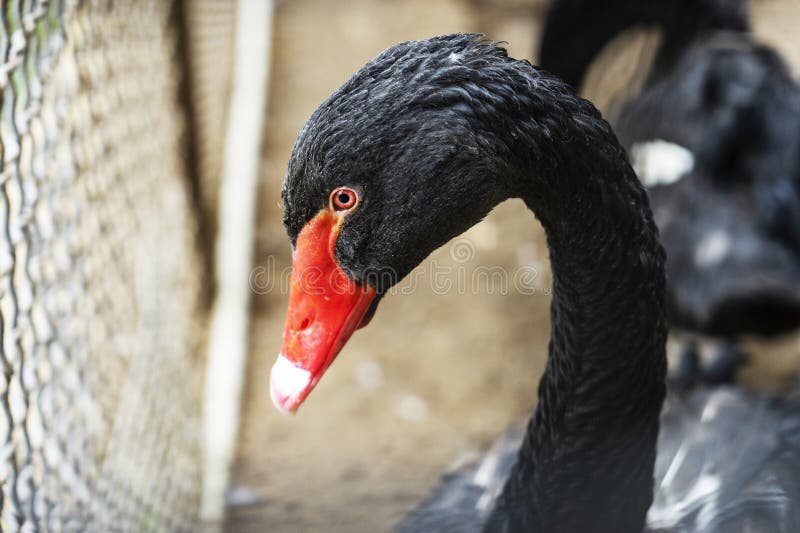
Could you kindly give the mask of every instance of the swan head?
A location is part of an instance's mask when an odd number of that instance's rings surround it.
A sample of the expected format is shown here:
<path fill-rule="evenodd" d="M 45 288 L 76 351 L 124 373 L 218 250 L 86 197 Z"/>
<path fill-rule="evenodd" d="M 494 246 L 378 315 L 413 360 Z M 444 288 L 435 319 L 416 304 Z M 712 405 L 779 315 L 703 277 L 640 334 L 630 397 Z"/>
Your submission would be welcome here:
<path fill-rule="evenodd" d="M 293 268 L 289 304 L 281 352 L 270 377 L 273 402 L 280 409 L 291 412 L 299 407 L 354 331 L 368 322 L 382 296 L 437 248 L 481 220 L 497 203 L 509 196 L 498 177 L 506 174 L 508 164 L 484 124 L 497 101 L 510 93 L 507 68 L 515 64 L 502 49 L 474 35 L 453 35 L 393 46 L 366 65 L 314 112 L 299 135 L 290 159 L 282 192 L 284 223 L 293 248 Z M 506 91 L 500 96 L 490 88 L 495 86 Z"/>

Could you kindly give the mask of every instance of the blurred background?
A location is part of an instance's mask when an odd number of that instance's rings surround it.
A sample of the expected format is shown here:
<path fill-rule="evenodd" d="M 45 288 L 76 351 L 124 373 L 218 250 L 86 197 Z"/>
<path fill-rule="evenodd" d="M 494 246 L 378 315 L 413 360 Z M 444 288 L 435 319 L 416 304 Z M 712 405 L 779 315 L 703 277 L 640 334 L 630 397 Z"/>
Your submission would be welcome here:
<path fill-rule="evenodd" d="M 549 333 L 549 272 L 547 252 L 540 226 L 519 200 L 500 205 L 486 220 L 434 254 L 428 261 L 471 275 L 479 266 L 498 266 L 510 271 L 531 267 L 538 274 L 527 295 L 515 290 L 439 291 L 422 281 L 412 293 L 385 297 L 370 326 L 357 332 L 296 416 L 286 417 L 271 408 L 267 376 L 279 348 L 287 295 L 273 292 L 254 295 L 249 366 L 240 439 L 234 473 L 227 526 L 230 531 L 366 532 L 387 531 L 435 485 L 444 469 L 479 452 L 535 403 L 536 384 L 543 367 Z M 290 151 L 300 127 L 317 105 L 369 59 L 396 42 L 455 32 L 481 32 L 494 39 L 507 41 L 510 55 L 533 61 L 548 3 L 544 0 L 450 0 L 435 2 L 408 0 L 353 1 L 289 0 L 276 4 L 273 57 L 259 196 L 256 267 L 267 267 L 269 257 L 275 257 L 278 272 L 290 264 L 290 249 L 280 222 L 279 191 Z M 583 92 L 604 111 L 631 91 L 654 47 L 652 36 L 643 31 L 631 32 L 608 47 L 612 53 L 598 59 Z M 800 52 L 794 27 L 800 20 L 800 9 L 789 0 L 755 0 L 750 3 L 757 37 L 777 47 L 793 67 L 800 67 Z M 791 374 L 800 358 L 800 338 L 789 336 L 767 343 L 746 339 L 748 349 L 781 355 L 758 359 L 742 371 L 743 379 L 765 388 Z"/>
<path fill-rule="evenodd" d="M 281 415 L 269 401 L 269 370 L 279 350 L 288 293 L 284 284 L 291 251 L 281 222 L 280 187 L 295 137 L 315 107 L 369 59 L 396 42 L 455 32 L 480 32 L 507 43 L 510 55 L 534 61 L 547 0 L 174 0 L 7 0 L 1 3 L 0 143 L 2 163 L 0 257 L 0 488 L 0 525 L 3 531 L 40 530 L 152 531 L 313 532 L 384 532 L 428 492 L 447 468 L 476 457 L 504 428 L 533 407 L 548 341 L 550 276 L 546 248 L 539 225 L 520 201 L 504 202 L 482 223 L 423 262 L 413 289 L 385 297 L 371 326 L 357 333 L 296 416 Z M 651 36 L 634 31 L 594 68 L 583 92 L 606 111 L 635 87 L 654 44 Z M 791 0 L 751 0 L 756 35 L 779 49 L 796 72 L 800 65 L 800 8 Z M 750 353 L 769 352 L 742 371 L 743 381 L 769 388 L 796 370 L 800 344 L 796 334 L 769 341 L 743 340 Z M 523 290 L 487 280 L 476 288 L 459 286 L 460 277 L 491 267 L 524 273 Z M 452 287 L 430 282 L 433 267 L 447 271 Z"/>

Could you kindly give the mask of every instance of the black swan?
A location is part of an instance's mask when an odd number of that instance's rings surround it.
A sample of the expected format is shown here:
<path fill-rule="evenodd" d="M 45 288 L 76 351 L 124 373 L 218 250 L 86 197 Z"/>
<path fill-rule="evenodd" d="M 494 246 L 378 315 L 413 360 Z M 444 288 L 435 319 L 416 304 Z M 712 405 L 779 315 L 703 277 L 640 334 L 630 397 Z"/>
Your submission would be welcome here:
<path fill-rule="evenodd" d="M 540 53 L 540 66 L 579 88 L 593 59 L 612 38 L 631 26 L 652 26 L 661 29 L 662 40 L 641 93 L 624 103 L 613 126 L 649 192 L 653 212 L 667 255 L 667 312 L 670 323 L 685 329 L 731 339 L 748 334 L 771 336 L 791 332 L 800 325 L 800 91 L 780 55 L 770 47 L 756 42 L 751 33 L 746 0 L 610 0 L 554 0 L 548 12 Z"/>
<path fill-rule="evenodd" d="M 798 457 L 784 441 L 798 437 L 798 428 L 775 424 L 724 445 L 747 457 L 747 464 L 718 446 L 719 457 L 738 459 L 735 464 L 716 462 L 703 444 L 720 444 L 716 438 L 696 431 L 693 440 L 676 440 L 692 421 L 663 414 L 677 447 L 667 461 L 655 455 L 665 384 L 664 256 L 643 189 L 612 130 L 590 103 L 579 98 L 567 84 L 507 55 L 504 49 L 475 35 L 452 35 L 396 45 L 372 60 L 316 110 L 299 135 L 290 160 L 283 191 L 284 222 L 293 246 L 292 284 L 282 348 L 270 376 L 271 396 L 278 409 L 295 411 L 318 382 L 352 333 L 370 319 L 381 296 L 435 249 L 482 219 L 499 201 L 520 196 L 541 221 L 547 235 L 553 274 L 552 325 L 548 362 L 539 386 L 538 405 L 512 461 L 507 452 L 496 468 L 483 468 L 506 479 L 498 495 L 456 476 L 421 509 L 400 526 L 402 531 L 489 532 L 642 532 L 654 497 L 654 466 L 670 466 L 670 478 L 657 487 L 654 524 L 678 525 L 666 510 L 677 505 L 689 523 L 728 523 L 731 502 L 740 502 L 780 532 L 800 524 L 794 502 L 798 501 Z M 703 414 L 703 423 L 715 423 L 724 404 L 718 401 Z M 786 488 L 761 474 L 789 477 L 795 487 Z"/>

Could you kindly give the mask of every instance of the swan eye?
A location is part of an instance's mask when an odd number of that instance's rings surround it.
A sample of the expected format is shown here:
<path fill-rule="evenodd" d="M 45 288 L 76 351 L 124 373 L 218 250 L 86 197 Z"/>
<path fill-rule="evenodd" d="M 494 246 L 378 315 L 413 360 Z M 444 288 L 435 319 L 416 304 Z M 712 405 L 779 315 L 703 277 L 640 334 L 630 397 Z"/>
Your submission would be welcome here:
<path fill-rule="evenodd" d="M 357 204 L 359 199 L 357 193 L 352 189 L 345 187 L 341 187 L 334 190 L 331 194 L 331 203 L 335 211 L 347 211 L 353 209 Z"/>

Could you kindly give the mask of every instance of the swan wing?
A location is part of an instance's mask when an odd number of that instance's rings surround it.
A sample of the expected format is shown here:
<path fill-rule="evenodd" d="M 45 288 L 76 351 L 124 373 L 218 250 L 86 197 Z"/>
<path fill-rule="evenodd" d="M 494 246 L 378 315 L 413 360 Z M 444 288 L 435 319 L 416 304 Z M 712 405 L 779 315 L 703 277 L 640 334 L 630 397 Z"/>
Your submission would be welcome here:
<path fill-rule="evenodd" d="M 691 533 L 782 532 L 800 531 L 800 405 L 791 398 L 782 400 L 761 396 L 754 396 L 732 386 L 713 389 L 701 388 L 688 391 L 673 391 L 668 396 L 663 413 L 656 466 L 654 502 L 648 514 L 649 529 L 653 531 L 671 531 Z"/>
<path fill-rule="evenodd" d="M 496 441 L 487 454 L 478 461 L 469 461 L 464 465 L 443 476 L 439 484 L 421 505 L 408 514 L 396 529 L 397 533 L 413 533 L 443 531 L 450 533 L 476 533 L 482 531 L 486 519 L 502 489 L 516 459 L 523 435 L 524 426 L 518 425 L 507 431 L 505 435 Z"/>

